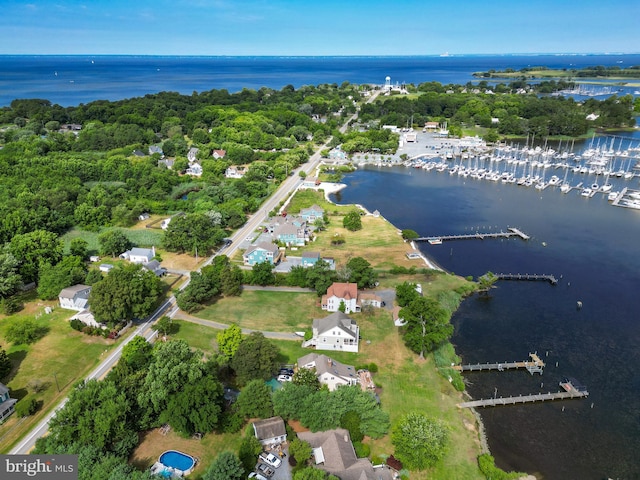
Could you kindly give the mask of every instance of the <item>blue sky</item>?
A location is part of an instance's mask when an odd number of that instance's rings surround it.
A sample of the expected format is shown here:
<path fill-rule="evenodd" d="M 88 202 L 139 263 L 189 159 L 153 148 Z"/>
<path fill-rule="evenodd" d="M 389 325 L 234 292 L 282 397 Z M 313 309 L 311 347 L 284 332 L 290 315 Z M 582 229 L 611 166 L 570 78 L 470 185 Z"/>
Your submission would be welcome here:
<path fill-rule="evenodd" d="M 0 0 L 0 54 L 146 54 L 169 55 L 408 55 L 498 53 L 640 53 L 640 0 L 531 0 L 527 1 L 415 0 L 394 1 L 368 0 L 245 0 L 241 1 L 221 0 L 72 0 L 32 1 Z"/>

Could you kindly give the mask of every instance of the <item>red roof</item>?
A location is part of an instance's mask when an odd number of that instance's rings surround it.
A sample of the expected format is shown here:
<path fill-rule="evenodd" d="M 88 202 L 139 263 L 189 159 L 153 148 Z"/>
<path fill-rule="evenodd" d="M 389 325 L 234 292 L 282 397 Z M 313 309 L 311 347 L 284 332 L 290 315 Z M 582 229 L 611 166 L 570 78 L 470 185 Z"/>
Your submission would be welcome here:
<path fill-rule="evenodd" d="M 357 287 L 357 283 L 339 283 L 335 282 L 328 288 L 327 293 L 327 297 L 335 296 L 335 297 L 343 299 L 357 299 L 358 294 Z"/>

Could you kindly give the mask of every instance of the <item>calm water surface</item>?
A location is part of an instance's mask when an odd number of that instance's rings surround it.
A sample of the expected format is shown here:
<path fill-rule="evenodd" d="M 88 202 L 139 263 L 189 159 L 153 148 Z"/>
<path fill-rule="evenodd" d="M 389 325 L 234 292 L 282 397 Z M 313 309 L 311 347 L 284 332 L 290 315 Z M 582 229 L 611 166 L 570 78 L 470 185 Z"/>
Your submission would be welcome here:
<path fill-rule="evenodd" d="M 588 200 L 574 191 L 566 195 L 551 187 L 541 192 L 535 189 L 401 167 L 389 168 L 367 167 L 345 177 L 348 186 L 335 199 L 341 203 L 359 203 L 377 210 L 399 228 L 410 228 L 425 236 L 500 230 L 515 225 L 533 237 L 527 242 L 518 239 L 452 241 L 437 245 L 421 244 L 422 251 L 455 274 L 479 276 L 488 271 L 510 273 L 550 273 L 562 278 L 556 287 L 544 282 L 500 282 L 488 301 L 475 296 L 466 300 L 453 318 L 455 329 L 453 342 L 464 363 L 525 360 L 529 352 L 537 351 L 548 364 L 542 377 L 522 371 L 465 374 L 470 394 L 476 399 L 561 390 L 557 383 L 565 376 L 574 377 L 587 386 L 591 395 L 586 399 L 481 409 L 491 449 L 501 468 L 527 471 L 548 479 L 569 479 L 640 478 L 640 385 L 638 344 L 640 337 L 638 288 L 640 284 L 640 212 L 611 206 L 601 194 Z M 639 189 L 637 178 L 627 185 Z M 585 305 L 579 311 L 576 306 L 578 299 Z"/>

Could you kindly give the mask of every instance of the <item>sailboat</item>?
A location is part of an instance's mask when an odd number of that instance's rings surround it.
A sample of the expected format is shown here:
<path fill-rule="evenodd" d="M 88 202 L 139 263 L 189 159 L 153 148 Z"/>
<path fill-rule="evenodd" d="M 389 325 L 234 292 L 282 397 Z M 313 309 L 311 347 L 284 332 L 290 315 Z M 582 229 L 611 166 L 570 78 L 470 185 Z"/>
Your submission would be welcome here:
<path fill-rule="evenodd" d="M 565 170 L 565 175 L 562 183 L 560 189 L 561 192 L 565 194 L 569 192 L 571 190 L 571 186 L 570 185 L 567 181 L 567 177 L 569 170 L 568 166 Z"/>

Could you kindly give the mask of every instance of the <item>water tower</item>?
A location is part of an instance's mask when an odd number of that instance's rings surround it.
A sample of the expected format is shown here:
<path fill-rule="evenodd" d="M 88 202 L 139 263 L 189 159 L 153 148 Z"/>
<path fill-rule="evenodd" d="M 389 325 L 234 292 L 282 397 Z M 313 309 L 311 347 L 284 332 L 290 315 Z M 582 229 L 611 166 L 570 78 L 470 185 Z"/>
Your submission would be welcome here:
<path fill-rule="evenodd" d="M 385 88 L 384 86 L 385 91 L 390 91 L 391 89 L 391 78 L 390 76 L 386 76 L 385 81 Z"/>

